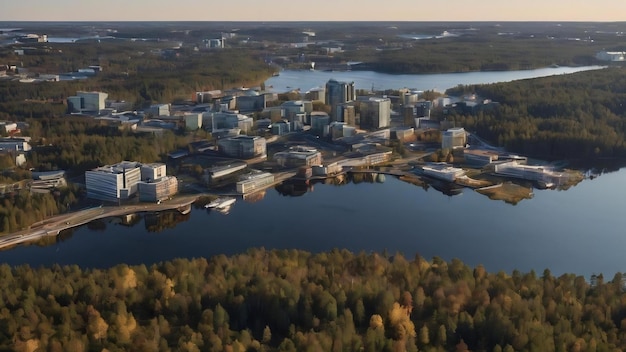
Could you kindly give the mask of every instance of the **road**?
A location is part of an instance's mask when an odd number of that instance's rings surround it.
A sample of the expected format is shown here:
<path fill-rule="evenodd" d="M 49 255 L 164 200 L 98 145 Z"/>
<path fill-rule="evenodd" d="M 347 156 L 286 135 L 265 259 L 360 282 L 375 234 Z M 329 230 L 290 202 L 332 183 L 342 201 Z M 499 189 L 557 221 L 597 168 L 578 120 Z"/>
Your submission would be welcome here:
<path fill-rule="evenodd" d="M 153 212 L 184 208 L 189 206 L 198 199 L 201 195 L 186 195 L 179 196 L 169 201 L 158 204 L 145 203 L 133 205 L 100 207 L 85 209 L 70 213 L 56 216 L 37 223 L 27 229 L 0 237 L 0 249 L 26 242 L 35 241 L 47 236 L 56 236 L 62 231 L 74 227 L 79 226 L 98 219 L 135 213 L 149 211 Z"/>

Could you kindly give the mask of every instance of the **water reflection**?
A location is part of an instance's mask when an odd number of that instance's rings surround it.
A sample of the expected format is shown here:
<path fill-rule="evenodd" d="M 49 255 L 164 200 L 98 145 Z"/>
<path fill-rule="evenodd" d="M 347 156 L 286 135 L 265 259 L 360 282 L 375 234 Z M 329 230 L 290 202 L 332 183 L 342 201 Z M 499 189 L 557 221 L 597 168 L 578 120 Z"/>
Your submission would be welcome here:
<path fill-rule="evenodd" d="M 144 219 L 145 229 L 149 232 L 153 233 L 157 233 L 167 229 L 172 229 L 176 227 L 180 223 L 188 221 L 190 218 L 190 213 L 182 214 L 177 211 L 164 211 L 166 212 L 152 213 L 148 213 L 144 215 Z"/>

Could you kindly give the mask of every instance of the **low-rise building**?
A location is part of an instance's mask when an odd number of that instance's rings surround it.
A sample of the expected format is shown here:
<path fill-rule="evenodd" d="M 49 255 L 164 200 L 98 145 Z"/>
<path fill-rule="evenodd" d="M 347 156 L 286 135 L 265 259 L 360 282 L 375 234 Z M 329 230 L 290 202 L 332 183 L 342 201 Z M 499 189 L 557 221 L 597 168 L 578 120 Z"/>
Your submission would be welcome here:
<path fill-rule="evenodd" d="M 153 181 L 161 178 L 166 176 L 166 164 L 160 163 L 151 163 L 147 164 L 142 164 L 140 168 L 141 176 L 141 181 Z"/>
<path fill-rule="evenodd" d="M 322 163 L 322 155 L 317 149 L 303 146 L 295 146 L 297 147 L 292 147 L 287 151 L 275 153 L 273 157 L 277 164 L 283 167 L 292 167 L 309 166 L 318 165 Z"/>
<path fill-rule="evenodd" d="M 109 95 L 107 93 L 92 91 L 94 92 L 89 92 L 79 91 L 76 96 L 72 96 L 67 98 L 69 113 L 88 113 L 99 114 L 101 110 L 105 109 L 106 105 L 106 99 Z"/>
<path fill-rule="evenodd" d="M 496 153 L 485 150 L 468 149 L 464 149 L 463 154 L 466 164 L 471 165 L 482 167 L 486 165 L 490 164 L 497 160 L 498 160 L 498 154 Z"/>
<path fill-rule="evenodd" d="M 246 194 L 258 190 L 262 189 L 274 183 L 274 175 L 270 173 L 254 170 L 249 174 L 243 175 L 240 179 L 236 184 L 236 191 L 241 194 Z"/>
<path fill-rule="evenodd" d="M 231 157 L 246 159 L 258 157 L 266 157 L 266 142 L 265 138 L 257 136 L 250 136 L 240 135 L 234 137 L 226 138 L 218 140 L 218 150 L 224 154 Z"/>
<path fill-rule="evenodd" d="M 202 126 L 202 119 L 203 121 L 202 113 L 188 113 L 184 115 L 186 129 L 192 131 L 200 129 Z"/>
<path fill-rule="evenodd" d="M 178 181 L 176 177 L 172 176 L 165 176 L 156 180 L 150 181 L 141 181 L 137 183 L 139 200 L 146 202 L 157 202 L 169 199 L 178 192 Z"/>
<path fill-rule="evenodd" d="M 30 151 L 31 147 L 27 140 L 23 138 L 0 138 L 0 149 L 2 150 L 19 152 L 23 152 Z"/>
<path fill-rule="evenodd" d="M 218 165 L 205 169 L 203 175 L 203 180 L 208 184 L 213 184 L 223 179 L 228 178 L 232 176 L 238 172 L 247 169 L 247 163 L 234 161 L 224 165 Z"/>
<path fill-rule="evenodd" d="M 442 137 L 442 149 L 449 149 L 462 148 L 466 146 L 467 140 L 467 135 L 465 130 L 461 127 L 459 128 L 451 128 L 443 132 Z"/>

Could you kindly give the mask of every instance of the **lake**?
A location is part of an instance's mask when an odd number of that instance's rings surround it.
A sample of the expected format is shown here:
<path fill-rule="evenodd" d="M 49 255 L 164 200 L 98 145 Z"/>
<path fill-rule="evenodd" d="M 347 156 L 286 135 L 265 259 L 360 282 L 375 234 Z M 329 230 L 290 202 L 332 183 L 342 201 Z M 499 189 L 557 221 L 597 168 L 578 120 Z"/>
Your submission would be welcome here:
<path fill-rule="evenodd" d="M 603 66 L 583 66 L 581 67 L 553 67 L 530 70 L 473 72 L 461 73 L 429 74 L 405 74 L 399 75 L 379 73 L 371 71 L 338 71 L 282 70 L 279 75 L 269 78 L 265 83 L 265 87 L 275 92 L 281 93 L 298 88 L 303 92 L 318 87 L 324 87 L 328 79 L 335 79 L 339 81 L 354 82 L 356 89 L 378 90 L 408 88 L 422 90 L 434 90 L 441 91 L 461 85 L 484 84 L 558 75 L 603 68 Z"/>
<path fill-rule="evenodd" d="M 547 190 L 534 190 L 534 197 L 513 205 L 490 199 L 470 189 L 465 189 L 460 195 L 448 196 L 431 187 L 426 190 L 388 176 L 384 183 L 350 182 L 343 185 L 316 184 L 309 190 L 300 188 L 299 196 L 285 196 L 285 190 L 268 189 L 263 200 L 254 203 L 238 200 L 227 215 L 195 207 L 188 216 L 172 212 L 142 215 L 133 226 L 122 225 L 118 219 L 110 219 L 77 228 L 70 234 L 64 234 L 47 246 L 21 246 L 0 253 L 0 261 L 15 265 L 77 264 L 83 267 L 109 267 L 119 263 L 148 264 L 180 257 L 195 257 L 240 253 L 251 247 L 280 248 L 296 248 L 314 252 L 325 251 L 335 248 L 346 248 L 352 251 L 377 251 L 400 252 L 411 258 L 417 253 L 429 259 L 436 255 L 447 260 L 458 258 L 472 266 L 483 264 L 490 271 L 535 270 L 539 274 L 547 267 L 555 274 L 571 272 L 589 277 L 592 273 L 601 273 L 610 278 L 617 271 L 626 271 L 626 257 L 623 252 L 626 247 L 626 218 L 622 213 L 626 206 L 626 198 L 615 196 L 616 191 L 625 189 L 626 171 L 622 170 L 584 181 L 567 191 Z"/>

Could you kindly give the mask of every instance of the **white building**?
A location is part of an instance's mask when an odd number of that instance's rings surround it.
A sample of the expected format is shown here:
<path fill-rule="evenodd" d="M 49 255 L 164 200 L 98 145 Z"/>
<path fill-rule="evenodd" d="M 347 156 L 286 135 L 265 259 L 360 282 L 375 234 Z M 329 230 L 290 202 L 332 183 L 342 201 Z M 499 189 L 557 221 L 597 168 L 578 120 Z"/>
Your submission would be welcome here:
<path fill-rule="evenodd" d="M 176 177 L 172 176 L 166 176 L 154 181 L 141 181 L 137 184 L 139 197 L 139 201 L 150 202 L 157 202 L 169 199 L 178 192 L 178 181 Z"/>
<path fill-rule="evenodd" d="M 141 173 L 141 181 L 154 181 L 166 176 L 166 165 L 162 163 L 152 163 L 148 164 L 142 164 L 140 169 Z"/>
<path fill-rule="evenodd" d="M 67 99 L 68 104 L 68 108 L 71 113 L 86 113 L 84 112 L 94 113 L 98 114 L 101 110 L 105 109 L 106 105 L 105 102 L 108 96 L 108 93 L 98 92 L 89 92 L 79 91 L 76 96 L 72 96 Z"/>
<path fill-rule="evenodd" d="M 189 113 L 184 115 L 186 129 L 192 131 L 200 129 L 202 126 L 203 115 L 200 113 Z"/>
<path fill-rule="evenodd" d="M 234 112 L 230 111 L 225 112 L 217 112 L 208 114 L 204 114 L 204 120 L 210 122 L 209 128 L 210 126 L 211 131 L 231 129 L 235 128 L 239 128 L 241 132 L 246 133 L 252 130 L 255 121 L 251 117 Z"/>
<path fill-rule="evenodd" d="M 443 132 L 442 137 L 442 149 L 448 149 L 461 148 L 465 147 L 467 142 L 467 138 L 466 131 L 462 128 L 452 128 Z"/>
<path fill-rule="evenodd" d="M 136 162 L 124 161 L 114 165 L 104 166 L 85 172 L 85 182 L 88 198 L 112 201 L 122 199 L 127 199 L 137 192 L 137 185 L 141 178 L 140 164 Z"/>
<path fill-rule="evenodd" d="M 322 163 L 322 155 L 317 149 L 303 146 L 295 146 L 297 147 L 292 147 L 287 151 L 275 153 L 273 157 L 277 164 L 283 167 L 292 167 L 309 166 L 318 165 Z"/>
<path fill-rule="evenodd" d="M 236 184 L 236 189 L 238 193 L 243 194 L 252 192 L 258 190 L 262 189 L 274 183 L 274 175 L 270 173 L 258 171 L 251 172 L 253 173 L 242 176 Z"/>

